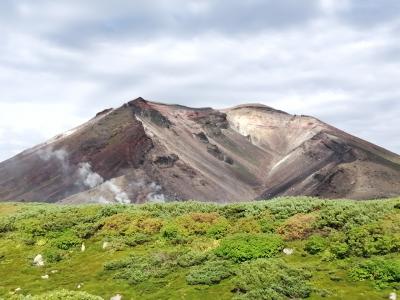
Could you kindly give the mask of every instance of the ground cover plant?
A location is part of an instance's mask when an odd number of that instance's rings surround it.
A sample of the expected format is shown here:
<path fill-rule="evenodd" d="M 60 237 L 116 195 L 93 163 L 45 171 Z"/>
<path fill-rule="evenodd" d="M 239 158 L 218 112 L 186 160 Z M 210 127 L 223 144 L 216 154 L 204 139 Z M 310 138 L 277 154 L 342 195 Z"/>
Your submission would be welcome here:
<path fill-rule="evenodd" d="M 384 299 L 400 288 L 400 198 L 370 201 L 326 200 L 303 197 L 296 197 L 246 203 L 221 205 L 197 202 L 133 205 L 95 205 L 65 206 L 31 203 L 0 203 L 0 299 L 108 299 L 117 294 L 123 295 L 124 299 Z M 38 254 L 43 263 L 38 263 Z"/>

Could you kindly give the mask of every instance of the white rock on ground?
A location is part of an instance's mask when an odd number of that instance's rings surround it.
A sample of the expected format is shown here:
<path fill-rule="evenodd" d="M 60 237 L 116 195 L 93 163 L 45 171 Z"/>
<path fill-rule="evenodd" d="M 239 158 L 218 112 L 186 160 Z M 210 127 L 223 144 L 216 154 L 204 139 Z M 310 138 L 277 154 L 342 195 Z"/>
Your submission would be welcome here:
<path fill-rule="evenodd" d="M 107 242 L 103 242 L 102 249 L 105 249 L 109 247 L 109 243 Z"/>
<path fill-rule="evenodd" d="M 110 300 L 121 300 L 122 299 L 122 295 L 118 294 L 110 298 Z"/>
<path fill-rule="evenodd" d="M 40 277 L 43 279 L 49 279 L 49 275 L 47 274 Z"/>
<path fill-rule="evenodd" d="M 39 266 L 44 266 L 44 260 L 42 255 L 40 254 L 39 254 L 34 258 L 33 263 L 34 265 Z"/>
<path fill-rule="evenodd" d="M 81 246 L 81 250 L 83 253 L 86 249 L 86 247 L 84 243 L 83 242 Z"/>
<path fill-rule="evenodd" d="M 397 294 L 395 292 L 391 292 L 393 293 L 390 293 L 389 298 L 391 300 L 397 300 Z"/>
<path fill-rule="evenodd" d="M 15 293 L 16 293 L 22 290 L 19 286 L 18 288 L 15 289 Z"/>
<path fill-rule="evenodd" d="M 283 251 L 284 254 L 288 255 L 292 255 L 294 251 L 293 249 L 289 248 L 284 248 Z"/>

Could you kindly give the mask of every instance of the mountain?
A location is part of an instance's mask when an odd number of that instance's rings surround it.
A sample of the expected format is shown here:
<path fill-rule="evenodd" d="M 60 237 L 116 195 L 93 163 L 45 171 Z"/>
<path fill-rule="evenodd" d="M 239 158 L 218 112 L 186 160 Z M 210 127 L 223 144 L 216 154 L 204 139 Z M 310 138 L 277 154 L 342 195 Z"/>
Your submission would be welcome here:
<path fill-rule="evenodd" d="M 313 117 L 292 115 L 260 104 L 248 104 L 222 110 L 207 108 L 191 108 L 179 105 L 168 105 L 137 98 L 118 108 L 104 110 L 86 123 L 33 148 L 27 150 L 0 164 L 0 200 L 58 202 L 66 203 L 107 202 L 136 203 L 194 199 L 203 201 L 234 202 L 256 199 L 267 199 L 279 196 L 303 195 L 331 198 L 365 199 L 391 197 L 400 194 L 400 156 L 335 128 Z"/>

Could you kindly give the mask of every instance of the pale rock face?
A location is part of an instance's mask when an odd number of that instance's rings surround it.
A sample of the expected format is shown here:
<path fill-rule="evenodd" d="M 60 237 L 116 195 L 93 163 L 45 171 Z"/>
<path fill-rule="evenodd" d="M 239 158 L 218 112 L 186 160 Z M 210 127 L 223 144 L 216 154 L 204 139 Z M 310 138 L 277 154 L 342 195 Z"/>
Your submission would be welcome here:
<path fill-rule="evenodd" d="M 118 294 L 110 298 L 110 300 L 121 300 L 122 299 L 122 295 Z"/>
<path fill-rule="evenodd" d="M 40 254 L 39 254 L 34 258 L 33 263 L 34 265 L 39 266 L 44 266 L 44 260 L 42 255 Z"/>

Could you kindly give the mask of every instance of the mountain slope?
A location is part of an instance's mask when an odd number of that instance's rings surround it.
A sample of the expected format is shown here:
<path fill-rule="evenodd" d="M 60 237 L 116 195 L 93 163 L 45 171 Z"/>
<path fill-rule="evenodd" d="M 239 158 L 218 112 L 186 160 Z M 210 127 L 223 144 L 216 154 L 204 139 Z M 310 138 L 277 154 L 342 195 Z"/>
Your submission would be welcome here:
<path fill-rule="evenodd" d="M 400 159 L 398 155 L 350 135 L 312 117 L 291 115 L 260 104 L 248 104 L 220 111 L 209 108 L 190 108 L 178 105 L 167 105 L 148 101 L 139 98 L 124 104 L 121 108 L 105 110 L 93 119 L 79 127 L 22 153 L 0 164 L 0 199 L 73 203 L 92 202 L 105 202 L 140 203 L 148 201 L 182 200 L 193 199 L 204 201 L 233 202 L 269 198 L 285 195 L 307 195 L 331 198 L 371 199 L 400 195 Z"/>

